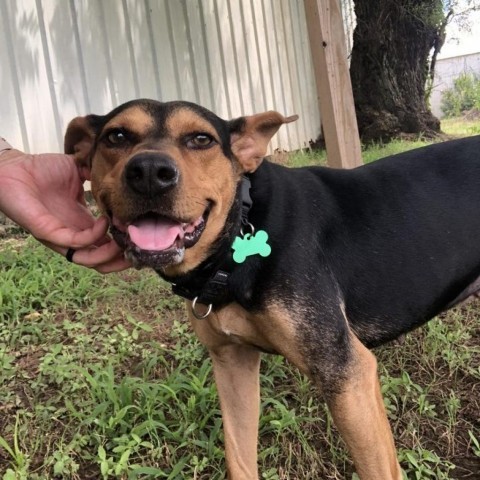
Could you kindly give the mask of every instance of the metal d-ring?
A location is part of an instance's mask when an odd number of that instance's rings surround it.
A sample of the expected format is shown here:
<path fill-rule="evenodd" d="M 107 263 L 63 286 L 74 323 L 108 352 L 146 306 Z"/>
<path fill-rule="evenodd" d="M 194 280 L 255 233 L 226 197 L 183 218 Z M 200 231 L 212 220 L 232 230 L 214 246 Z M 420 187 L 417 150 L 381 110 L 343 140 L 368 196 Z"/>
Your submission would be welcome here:
<path fill-rule="evenodd" d="M 250 222 L 247 222 L 241 227 L 240 232 L 243 238 L 245 236 L 244 227 L 249 227 L 251 231 L 250 234 L 252 236 L 254 236 L 255 232 L 255 228 L 254 227 Z"/>
<path fill-rule="evenodd" d="M 196 319 L 201 320 L 206 318 L 211 313 L 212 309 L 212 304 L 210 304 L 208 305 L 206 313 L 205 313 L 202 315 L 199 314 L 196 310 L 196 303 L 198 299 L 198 296 L 193 299 L 191 307 L 192 311 L 192 313 Z"/>

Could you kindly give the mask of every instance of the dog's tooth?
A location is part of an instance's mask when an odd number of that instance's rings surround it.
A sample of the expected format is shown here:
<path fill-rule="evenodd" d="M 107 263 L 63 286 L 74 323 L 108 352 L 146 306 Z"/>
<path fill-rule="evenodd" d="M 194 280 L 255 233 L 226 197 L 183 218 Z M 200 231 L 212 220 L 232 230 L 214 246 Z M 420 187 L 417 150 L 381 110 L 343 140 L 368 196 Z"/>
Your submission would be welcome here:
<path fill-rule="evenodd" d="M 202 215 L 193 222 L 193 226 L 196 227 L 202 223 L 202 221 L 204 221 L 203 215 Z"/>

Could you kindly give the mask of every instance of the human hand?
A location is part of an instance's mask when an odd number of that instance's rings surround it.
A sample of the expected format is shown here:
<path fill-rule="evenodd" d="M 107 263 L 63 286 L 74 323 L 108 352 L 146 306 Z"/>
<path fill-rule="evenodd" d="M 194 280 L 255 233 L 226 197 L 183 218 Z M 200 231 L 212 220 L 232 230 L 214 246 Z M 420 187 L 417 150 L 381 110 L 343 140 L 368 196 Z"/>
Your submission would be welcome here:
<path fill-rule="evenodd" d="M 28 155 L 13 149 L 0 154 L 0 211 L 27 230 L 37 239 L 56 252 L 65 255 L 69 248 L 76 249 L 72 261 L 77 264 L 92 268 L 102 273 L 124 270 L 130 266 L 116 242 L 107 235 L 108 221 L 104 216 L 96 220 L 85 205 L 82 173 L 77 167 L 72 156 L 59 154 Z"/>

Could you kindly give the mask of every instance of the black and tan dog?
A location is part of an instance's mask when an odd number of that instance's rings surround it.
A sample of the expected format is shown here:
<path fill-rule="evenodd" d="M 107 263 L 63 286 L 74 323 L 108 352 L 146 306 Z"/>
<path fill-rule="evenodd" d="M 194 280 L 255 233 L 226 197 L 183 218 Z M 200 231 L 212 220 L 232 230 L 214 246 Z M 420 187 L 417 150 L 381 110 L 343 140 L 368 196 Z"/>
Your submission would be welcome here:
<path fill-rule="evenodd" d="M 135 265 L 151 267 L 173 284 L 176 291 L 195 302 L 188 307 L 193 328 L 211 354 L 224 422 L 227 469 L 231 480 L 257 479 L 257 434 L 259 411 L 259 367 L 261 351 L 282 354 L 304 371 L 323 392 L 336 423 L 351 452 L 359 475 L 364 480 L 401 479 L 401 474 L 379 387 L 375 358 L 368 348 L 385 343 L 420 325 L 480 289 L 480 137 L 442 143 L 392 157 L 346 172 L 320 167 L 289 169 L 263 160 L 268 142 L 281 125 L 297 119 L 270 112 L 226 122 L 202 107 L 186 102 L 161 103 L 150 100 L 138 100 L 122 105 L 105 116 L 90 115 L 71 121 L 66 136 L 66 153 L 74 153 L 79 163 L 91 169 L 92 191 L 102 211 L 110 217 L 112 234 Z M 249 245 L 239 264 L 232 260 L 232 243 Z M 255 244 L 253 228 L 263 231 L 261 244 Z"/>

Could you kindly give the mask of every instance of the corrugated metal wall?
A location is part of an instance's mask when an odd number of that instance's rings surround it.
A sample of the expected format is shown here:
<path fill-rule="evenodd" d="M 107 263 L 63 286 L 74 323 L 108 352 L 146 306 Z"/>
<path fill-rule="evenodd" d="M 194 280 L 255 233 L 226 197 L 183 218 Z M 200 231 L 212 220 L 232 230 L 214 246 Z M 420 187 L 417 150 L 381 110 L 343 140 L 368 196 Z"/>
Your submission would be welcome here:
<path fill-rule="evenodd" d="M 147 97 L 163 100 L 183 99 L 197 102 L 226 118 L 274 109 L 288 115 L 298 113 L 301 120 L 282 128 L 272 147 L 289 150 L 303 147 L 321 131 L 303 4 L 300 0 L 0 0 L 0 134 L 17 147 L 34 152 L 61 150 L 63 133 L 67 123 L 75 116 L 90 113 L 105 113 L 115 106 L 132 98 Z"/>
<path fill-rule="evenodd" d="M 356 24 L 356 18 L 354 10 L 354 0 L 340 0 L 340 4 L 342 13 L 346 42 L 346 47 L 348 55 L 348 59 L 350 60 L 350 56 L 353 45 L 353 34 Z"/>

